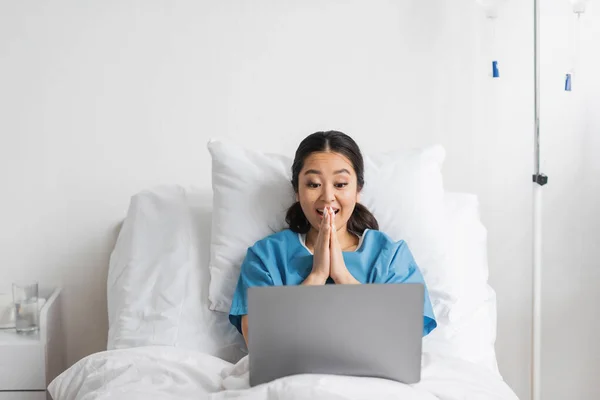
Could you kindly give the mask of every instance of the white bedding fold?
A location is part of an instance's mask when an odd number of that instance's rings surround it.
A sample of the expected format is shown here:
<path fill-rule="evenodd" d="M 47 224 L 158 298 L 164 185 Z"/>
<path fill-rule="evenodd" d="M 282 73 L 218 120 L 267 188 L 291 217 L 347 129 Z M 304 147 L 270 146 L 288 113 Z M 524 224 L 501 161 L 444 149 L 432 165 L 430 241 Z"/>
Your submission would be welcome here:
<path fill-rule="evenodd" d="M 458 400 L 513 400 L 517 398 L 499 376 L 469 362 L 448 358 L 431 358 L 425 354 L 423 360 L 422 381 L 414 385 L 407 385 L 385 379 L 352 377 L 328 375 L 300 375 L 284 378 L 252 388 L 248 386 L 248 357 L 234 365 L 211 355 L 179 348 L 154 346 L 108 351 L 95 354 L 81 360 L 55 379 L 49 386 L 49 391 L 55 400 L 92 400 L 109 399 L 113 400 L 212 399 L 226 400 L 235 399 L 245 400 L 284 399 L 345 399 Z"/>

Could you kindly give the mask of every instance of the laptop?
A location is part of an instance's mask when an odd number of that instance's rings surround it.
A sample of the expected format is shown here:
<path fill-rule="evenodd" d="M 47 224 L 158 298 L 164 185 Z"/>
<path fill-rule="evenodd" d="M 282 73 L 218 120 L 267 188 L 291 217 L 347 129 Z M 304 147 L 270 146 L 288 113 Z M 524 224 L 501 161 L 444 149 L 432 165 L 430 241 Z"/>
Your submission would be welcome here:
<path fill-rule="evenodd" d="M 358 285 L 290 286 L 252 287 L 248 289 L 248 337 L 250 386 L 254 386 L 287 376 L 299 374 L 330 374 L 385 378 L 409 384 L 420 381 L 422 344 L 424 293 L 423 284 L 364 284 Z"/>

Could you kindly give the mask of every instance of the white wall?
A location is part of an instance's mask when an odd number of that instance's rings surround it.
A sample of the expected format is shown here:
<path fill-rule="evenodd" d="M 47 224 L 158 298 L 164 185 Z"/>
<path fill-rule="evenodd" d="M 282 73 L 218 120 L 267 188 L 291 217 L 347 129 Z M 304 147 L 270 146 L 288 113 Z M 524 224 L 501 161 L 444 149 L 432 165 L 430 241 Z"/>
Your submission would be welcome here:
<path fill-rule="evenodd" d="M 549 184 L 544 188 L 543 286 L 543 307 L 542 374 L 544 399 L 600 399 L 598 376 L 600 369 L 600 346 L 596 338 L 600 325 L 596 317 L 600 298 L 600 242 L 598 206 L 600 202 L 600 85 L 600 2 L 590 2 L 587 12 L 581 18 L 580 55 L 571 93 L 564 91 L 564 76 L 570 67 L 570 33 L 575 21 L 568 2 L 559 0 L 546 0 L 543 4 L 541 25 L 542 47 L 541 102 L 542 169 L 549 177 Z"/>
<path fill-rule="evenodd" d="M 489 247 L 490 281 L 498 294 L 498 335 L 496 349 L 500 369 L 505 379 L 521 399 L 528 399 L 530 392 L 529 380 L 531 341 L 532 208 L 533 122 L 533 8 L 523 2 L 508 2 L 500 11 L 500 17 L 496 23 L 496 39 L 501 78 L 497 81 L 489 77 L 491 66 L 491 27 L 476 7 L 476 1 L 443 2 L 436 23 L 437 41 L 433 56 L 437 66 L 433 91 L 435 97 L 434 108 L 435 139 L 443 143 L 449 153 L 445 171 L 446 188 L 477 193 L 481 201 L 483 222 L 488 229 Z"/>
<path fill-rule="evenodd" d="M 449 190 L 474 192 L 480 196 L 484 223 L 489 228 L 491 279 L 499 298 L 498 357 L 503 376 L 522 399 L 528 398 L 531 300 L 531 195 L 533 107 L 532 6 L 521 2 L 507 2 L 497 28 L 502 79 L 494 82 L 488 76 L 486 23 L 474 1 L 321 1 L 285 2 L 274 0 L 248 1 L 86 1 L 64 0 L 51 3 L 33 0 L 0 4 L 0 188 L 0 286 L 22 277 L 65 286 L 64 305 L 69 364 L 105 346 L 107 326 L 105 284 L 108 258 L 131 194 L 158 183 L 210 185 L 210 161 L 204 145 L 211 136 L 227 136 L 254 147 L 291 154 L 302 137 L 320 129 L 339 129 L 352 135 L 366 152 L 440 142 L 449 150 L 444 175 Z"/>

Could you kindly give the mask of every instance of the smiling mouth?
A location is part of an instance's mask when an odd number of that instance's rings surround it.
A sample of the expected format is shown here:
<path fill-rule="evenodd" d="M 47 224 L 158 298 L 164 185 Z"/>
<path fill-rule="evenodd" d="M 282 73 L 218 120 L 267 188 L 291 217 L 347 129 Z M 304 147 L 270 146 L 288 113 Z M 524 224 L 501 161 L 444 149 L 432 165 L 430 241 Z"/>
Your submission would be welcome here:
<path fill-rule="evenodd" d="M 316 210 L 319 215 L 322 216 L 323 216 L 323 211 L 322 209 L 318 209 Z M 339 209 L 335 209 L 334 212 L 336 215 L 339 211 Z"/>

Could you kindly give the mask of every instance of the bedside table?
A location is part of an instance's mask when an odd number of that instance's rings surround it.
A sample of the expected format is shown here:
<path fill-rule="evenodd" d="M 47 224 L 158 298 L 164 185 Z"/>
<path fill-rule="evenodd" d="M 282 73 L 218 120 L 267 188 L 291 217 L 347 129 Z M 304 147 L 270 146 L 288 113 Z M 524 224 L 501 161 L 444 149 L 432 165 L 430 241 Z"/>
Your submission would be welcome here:
<path fill-rule="evenodd" d="M 15 329 L 0 329 L 0 400 L 45 400 L 51 398 L 46 392 L 47 385 L 66 368 L 65 362 L 62 327 L 59 297 L 61 288 L 46 288 L 40 287 L 39 297 L 48 299 L 40 310 L 39 320 L 40 326 L 39 331 L 31 334 L 17 334 Z"/>

